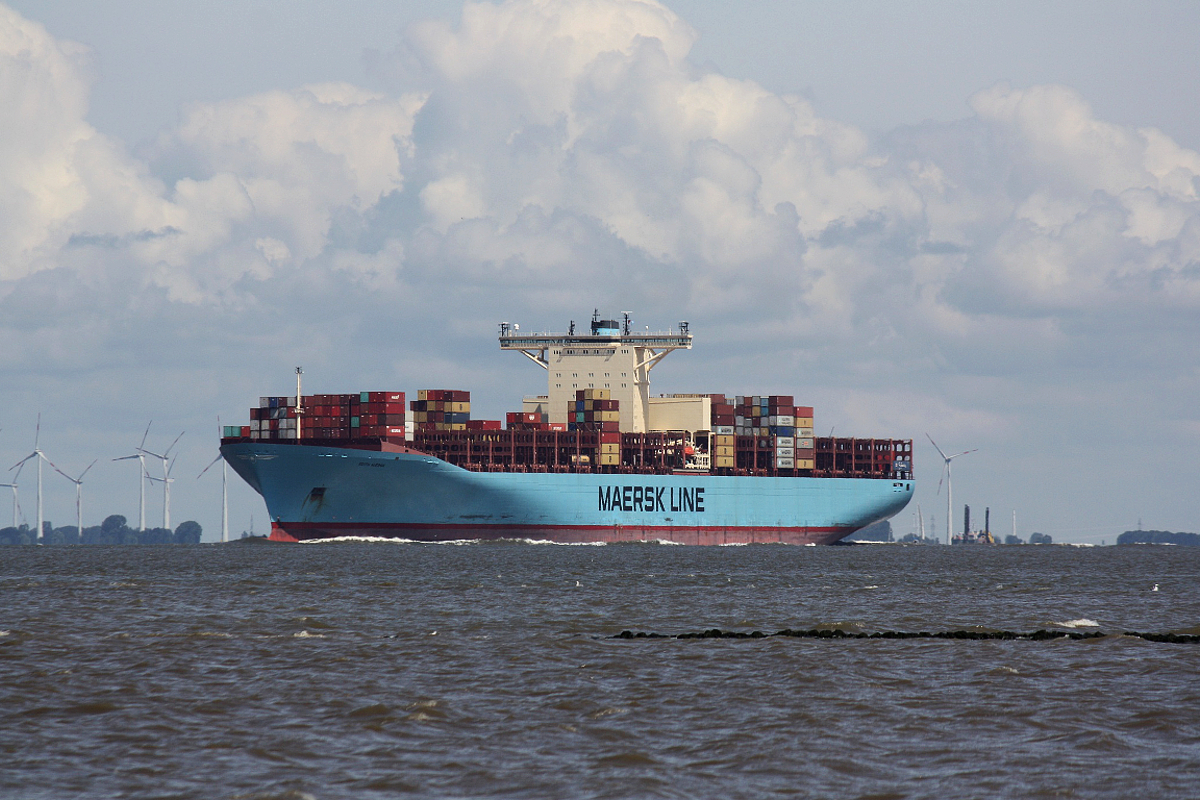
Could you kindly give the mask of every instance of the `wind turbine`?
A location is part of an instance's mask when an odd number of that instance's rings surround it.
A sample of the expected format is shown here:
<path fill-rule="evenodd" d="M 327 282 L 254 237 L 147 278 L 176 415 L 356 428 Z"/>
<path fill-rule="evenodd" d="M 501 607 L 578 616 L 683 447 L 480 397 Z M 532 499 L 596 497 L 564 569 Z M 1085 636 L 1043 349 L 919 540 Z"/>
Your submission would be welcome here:
<path fill-rule="evenodd" d="M 227 463 L 223 459 L 223 455 L 218 453 L 217 457 L 197 476 L 197 480 L 205 474 L 218 460 L 222 460 L 222 542 L 228 542 L 228 516 L 227 493 Z"/>
<path fill-rule="evenodd" d="M 17 491 L 18 487 L 16 483 L 12 483 L 8 484 L 0 484 L 0 487 L 12 488 L 13 498 L 12 527 L 16 529 L 18 522 L 18 513 L 20 509 L 18 500 Z"/>
<path fill-rule="evenodd" d="M 79 539 L 79 543 L 83 543 L 82 513 L 81 494 L 81 487 L 83 478 L 96 462 L 95 459 L 77 478 L 73 478 L 65 473 L 51 462 L 51 466 L 61 475 L 71 481 L 76 485 L 77 495 L 77 531 Z"/>
<path fill-rule="evenodd" d="M 960 456 L 977 451 L 977 449 L 964 451 L 947 456 L 927 432 L 927 436 L 944 460 L 944 467 L 943 478 L 947 485 L 947 506 L 946 527 L 947 545 L 951 544 L 952 530 L 952 494 L 951 471 L 951 460 Z M 942 481 L 940 479 L 938 489 L 939 493 Z"/>
<path fill-rule="evenodd" d="M 42 462 L 48 460 L 40 449 L 39 443 L 40 439 L 40 413 L 37 419 L 37 426 L 35 434 L 35 448 L 33 452 L 9 469 L 16 469 L 17 471 L 14 477 L 14 484 L 18 479 L 24 465 L 31 459 L 37 458 L 37 527 L 34 539 L 35 543 L 42 536 L 43 518 L 42 485 Z"/>
<path fill-rule="evenodd" d="M 169 476 L 177 457 L 176 455 L 176 459 L 172 459 L 169 467 L 164 468 L 164 478 L 159 478 L 148 475 L 148 480 L 155 482 L 162 482 L 164 489 L 163 520 L 163 526 L 167 531 L 171 530 L 170 523 L 170 485 L 175 480 Z"/>
<path fill-rule="evenodd" d="M 134 454 L 128 456 L 112 459 L 114 461 L 138 459 L 140 464 L 139 493 L 139 531 L 145 532 L 145 484 L 147 477 L 145 466 L 145 459 L 146 451 L 143 449 L 148 432 L 153 421 L 148 424 L 141 443 Z"/>
<path fill-rule="evenodd" d="M 149 480 L 162 483 L 164 490 L 164 528 L 170 530 L 170 516 L 169 512 L 170 494 L 170 483 L 174 481 L 169 476 L 170 469 L 168 465 L 169 454 L 185 432 L 181 432 L 163 454 L 158 454 L 139 446 L 138 451 L 143 454 L 161 459 L 163 470 L 163 478 L 157 478 L 146 475 Z M 171 461 L 172 469 L 174 461 Z"/>

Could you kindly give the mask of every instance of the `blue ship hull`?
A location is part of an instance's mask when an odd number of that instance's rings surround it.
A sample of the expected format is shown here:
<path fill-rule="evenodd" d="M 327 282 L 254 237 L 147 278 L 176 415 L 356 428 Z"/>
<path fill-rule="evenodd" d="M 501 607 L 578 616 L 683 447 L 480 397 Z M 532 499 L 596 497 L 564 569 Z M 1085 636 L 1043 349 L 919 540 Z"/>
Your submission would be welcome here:
<path fill-rule="evenodd" d="M 854 478 L 755 477 L 698 474 L 653 474 L 513 472 L 473 472 L 421 453 L 376 451 L 329 446 L 258 443 L 223 444 L 221 453 L 236 472 L 264 497 L 272 523 L 271 539 L 289 541 L 343 537 L 382 537 L 428 541 L 489 538 L 523 538 L 562 542 L 600 542 L 662 540 L 686 544 L 736 544 L 762 542 L 828 544 L 901 511 L 912 497 L 913 481 Z"/>

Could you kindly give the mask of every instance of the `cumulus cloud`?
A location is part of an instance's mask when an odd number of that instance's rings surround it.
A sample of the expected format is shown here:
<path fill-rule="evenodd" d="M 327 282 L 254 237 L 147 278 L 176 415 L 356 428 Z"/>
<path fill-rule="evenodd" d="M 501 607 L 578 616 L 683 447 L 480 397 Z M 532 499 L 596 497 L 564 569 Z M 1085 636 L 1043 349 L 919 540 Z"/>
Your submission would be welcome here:
<path fill-rule="evenodd" d="M 1131 289 L 1190 307 L 1198 298 L 1194 275 L 1199 157 L 1155 130 L 1131 130 L 1097 119 L 1083 99 L 1066 87 L 991 87 L 971 99 L 974 118 L 946 125 L 928 124 L 873 142 L 860 130 L 822 117 L 801 97 L 774 94 L 751 82 L 698 71 L 687 59 L 697 34 L 666 7 L 642 0 L 515 0 L 497 5 L 468 3 L 457 25 L 437 20 L 413 27 L 403 48 L 421 62 L 420 80 L 386 96 L 343 84 L 314 85 L 218 103 L 198 103 L 138 161 L 85 122 L 88 72 L 80 51 L 6 9 L 3 16 L 4 98 L 22 124 L 8 127 L 3 175 L 10 211 L 0 229 L 9 280 L 64 262 L 100 270 L 115 250 L 178 300 L 203 303 L 307 264 L 367 264 L 370 276 L 428 271 L 467 282 L 497 268 L 521 283 L 545 280 L 557 270 L 627 282 L 651 268 L 672 276 L 676 294 L 701 311 L 739 316 L 757 307 L 803 331 L 829 330 L 840 319 L 880 319 L 897 300 L 923 304 L 930 323 L 956 325 L 957 312 L 1034 315 L 1128 303 Z M 421 254 L 450 251 L 454 260 L 421 264 Z M 606 264 L 589 257 L 596 252 L 626 255 Z M 108 254 L 79 254 L 102 243 Z M 835 325 L 853 337 L 858 326 Z"/>

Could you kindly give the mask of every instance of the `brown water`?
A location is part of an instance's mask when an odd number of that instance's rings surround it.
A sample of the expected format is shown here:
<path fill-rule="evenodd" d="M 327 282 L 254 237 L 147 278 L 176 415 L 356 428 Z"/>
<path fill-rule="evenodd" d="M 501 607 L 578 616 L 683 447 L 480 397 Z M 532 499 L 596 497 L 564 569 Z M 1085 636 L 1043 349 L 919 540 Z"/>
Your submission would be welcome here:
<path fill-rule="evenodd" d="M 1070 797 L 1086 798 L 1200 796 L 1200 645 L 1156 643 L 1117 635 L 1084 641 L 821 640 L 782 638 L 738 640 L 611 639 L 623 629 L 674 634 L 715 628 L 746 631 L 834 627 L 849 631 L 1034 630 L 1200 632 L 1200 547 L 686 547 L 655 545 L 564 546 L 503 543 L 448 545 L 329 543 L 292 546 L 0 548 L 0 796 L 8 798 L 440 798 Z"/>

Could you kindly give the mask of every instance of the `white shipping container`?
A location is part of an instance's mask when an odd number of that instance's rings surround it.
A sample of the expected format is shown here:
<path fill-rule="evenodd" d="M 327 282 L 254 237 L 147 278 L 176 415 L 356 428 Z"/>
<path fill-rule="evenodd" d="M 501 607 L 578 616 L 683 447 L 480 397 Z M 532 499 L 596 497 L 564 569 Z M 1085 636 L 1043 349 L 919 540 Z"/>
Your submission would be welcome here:
<path fill-rule="evenodd" d="M 734 435 L 734 426 L 715 426 L 713 432 L 714 434 L 719 435 Z"/>
<path fill-rule="evenodd" d="M 294 428 L 292 429 L 282 429 L 278 432 L 281 439 L 297 439 L 297 433 Z"/>
<path fill-rule="evenodd" d="M 784 458 L 776 458 L 776 468 L 794 468 L 794 458 L 788 457 Z"/>
<path fill-rule="evenodd" d="M 252 433 L 257 432 L 261 430 L 261 420 L 249 420 L 249 426 Z"/>
<path fill-rule="evenodd" d="M 777 447 L 792 447 L 796 446 L 794 437 L 778 436 L 774 439 Z"/>
<path fill-rule="evenodd" d="M 260 403 L 259 408 L 270 408 L 270 398 L 265 396 L 260 396 Z"/>
<path fill-rule="evenodd" d="M 814 440 L 811 438 L 796 439 L 796 448 L 799 449 L 810 450 L 814 448 Z"/>
<path fill-rule="evenodd" d="M 296 428 L 296 424 L 297 420 L 294 418 L 287 418 L 279 420 L 279 430 L 289 430 L 294 431 Z"/>
<path fill-rule="evenodd" d="M 794 449 L 791 447 L 779 447 L 777 446 L 775 450 L 776 456 L 777 458 L 781 457 L 794 458 Z"/>
<path fill-rule="evenodd" d="M 795 437 L 806 437 L 810 438 L 814 436 L 813 428 L 795 428 Z"/>
<path fill-rule="evenodd" d="M 780 426 L 793 427 L 795 424 L 795 417 L 791 415 L 780 415 L 780 416 L 773 418 L 779 421 L 771 423 Z"/>
<path fill-rule="evenodd" d="M 289 407 L 294 407 L 298 406 L 296 397 L 287 397 L 286 400 L 286 405 Z"/>
<path fill-rule="evenodd" d="M 746 424 L 746 417 L 738 415 L 735 418 L 735 427 L 744 427 Z"/>

